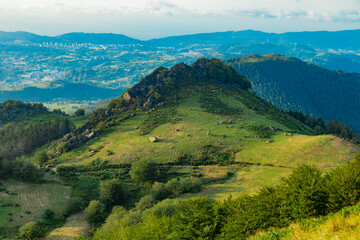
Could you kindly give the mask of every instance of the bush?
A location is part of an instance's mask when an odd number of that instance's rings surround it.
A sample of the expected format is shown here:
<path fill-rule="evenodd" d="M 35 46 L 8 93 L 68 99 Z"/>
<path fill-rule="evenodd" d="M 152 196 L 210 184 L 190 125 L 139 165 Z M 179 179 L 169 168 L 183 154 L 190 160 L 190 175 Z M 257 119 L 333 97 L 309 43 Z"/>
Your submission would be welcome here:
<path fill-rule="evenodd" d="M 85 110 L 83 109 L 77 109 L 79 110 L 75 111 L 74 116 L 79 117 L 80 116 L 84 116 L 85 114 Z"/>
<path fill-rule="evenodd" d="M 51 209 L 45 209 L 43 215 L 42 214 L 43 219 L 50 220 L 54 218 L 55 214 Z"/>
<path fill-rule="evenodd" d="M 130 175 L 132 180 L 137 183 L 153 182 L 157 177 L 158 175 L 158 169 L 155 163 L 154 163 L 149 160 L 140 160 L 133 163 L 132 164 L 131 169 L 129 173 Z"/>
<path fill-rule="evenodd" d="M 173 194 L 173 190 L 169 187 L 169 185 L 163 183 L 157 182 L 155 182 L 152 187 L 151 192 L 152 197 L 157 200 L 159 201 L 165 199 L 169 197 Z"/>
<path fill-rule="evenodd" d="M 121 181 L 117 179 L 113 179 L 113 180 L 104 181 L 100 183 L 100 198 L 102 202 L 106 205 L 107 209 L 111 209 L 113 206 L 122 204 L 126 201 L 127 197 L 127 196 L 124 185 Z"/>
<path fill-rule="evenodd" d="M 339 166 L 331 171 L 325 176 L 326 182 L 327 190 L 329 194 L 328 205 L 330 211 L 337 211 L 346 206 L 354 205 L 360 201 L 360 178 L 359 180 L 360 172 L 360 154 L 355 159 L 343 166 Z"/>
<path fill-rule="evenodd" d="M 31 240 L 32 239 L 36 239 L 34 238 L 40 237 L 41 234 L 39 226 L 34 222 L 29 222 L 19 228 L 19 236 L 22 238 Z"/>
<path fill-rule="evenodd" d="M 44 166 L 49 159 L 49 158 L 46 152 L 44 151 L 39 151 L 35 153 L 34 157 L 34 161 L 38 166 L 43 167 L 44 167 Z"/>
<path fill-rule="evenodd" d="M 85 211 L 88 215 L 87 216 L 87 220 L 94 226 L 99 226 L 105 219 L 105 207 L 100 201 L 96 200 L 92 200 L 89 204 L 89 205 L 85 210 Z"/>

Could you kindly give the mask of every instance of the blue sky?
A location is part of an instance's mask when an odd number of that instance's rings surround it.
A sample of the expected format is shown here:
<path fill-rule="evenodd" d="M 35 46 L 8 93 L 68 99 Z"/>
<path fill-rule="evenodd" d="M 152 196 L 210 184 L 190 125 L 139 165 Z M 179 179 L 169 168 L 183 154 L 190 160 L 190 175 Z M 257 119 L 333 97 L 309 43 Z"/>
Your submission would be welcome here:
<path fill-rule="evenodd" d="M 142 39 L 146 39 L 174 35 L 208 32 L 251 29 L 272 32 L 356 29 L 360 29 L 360 0 L 100 0 L 0 0 L 0 30 L 9 31 L 28 31 L 45 35 L 56 35 L 64 33 L 77 31 L 86 32 L 108 32 L 119 33 Z"/>

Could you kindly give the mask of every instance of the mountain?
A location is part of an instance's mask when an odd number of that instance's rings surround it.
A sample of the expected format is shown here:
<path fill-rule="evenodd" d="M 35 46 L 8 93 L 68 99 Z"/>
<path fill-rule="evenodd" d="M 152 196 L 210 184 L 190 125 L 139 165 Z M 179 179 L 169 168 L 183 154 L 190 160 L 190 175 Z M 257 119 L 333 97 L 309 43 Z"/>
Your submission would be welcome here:
<path fill-rule="evenodd" d="M 75 101 L 94 100 L 105 99 L 117 96 L 125 90 L 125 88 L 115 89 L 104 88 L 93 86 L 83 83 L 66 83 L 58 87 L 48 88 L 47 89 L 34 87 L 27 87 L 21 90 L 7 91 L 0 91 L 0 102 L 3 102 L 9 99 L 25 101 L 30 102 L 49 102 L 61 100 L 71 100 Z"/>
<path fill-rule="evenodd" d="M 37 43 L 50 42 L 54 39 L 52 37 L 42 36 L 37 35 L 32 33 L 27 32 L 23 32 L 19 31 L 20 32 L 8 32 L 0 31 L 0 41 L 1 43 L 8 42 L 20 41 Z"/>
<path fill-rule="evenodd" d="M 100 44 L 104 45 L 113 44 L 120 44 L 118 45 L 127 44 L 137 44 L 141 43 L 141 41 L 133 38 L 131 38 L 121 34 L 103 33 L 86 33 L 78 32 L 76 33 L 70 33 L 61 35 L 57 37 L 60 40 L 67 43 L 76 43 L 80 44 L 83 43 Z"/>
<path fill-rule="evenodd" d="M 300 32 L 291 32 L 278 34 L 276 33 L 269 33 L 251 30 L 247 30 L 245 31 L 235 31 L 211 33 L 194 34 L 190 35 L 176 36 L 150 40 L 149 43 L 173 46 L 179 45 L 200 44 L 248 44 L 266 42 L 279 45 L 297 43 L 297 44 L 306 45 L 314 48 L 333 49 L 359 49 L 360 45 L 357 40 L 360 36 L 360 30 L 336 31 L 332 32 L 328 31 Z"/>
<path fill-rule="evenodd" d="M 282 56 L 275 54 L 260 55 L 253 55 L 241 58 L 236 58 L 225 60 L 224 62 L 235 68 L 238 73 L 244 75 L 251 81 L 253 90 L 257 95 L 273 104 L 281 109 L 288 111 L 291 110 L 311 114 L 318 117 L 323 117 L 325 120 L 336 119 L 347 124 L 357 131 L 360 132 L 360 125 L 358 121 L 357 113 L 360 109 L 360 97 L 357 93 L 360 89 L 360 74 L 337 71 L 332 71 L 319 67 L 315 65 L 306 63 L 296 58 Z"/>
<path fill-rule="evenodd" d="M 294 32 L 281 33 L 281 34 L 250 30 L 243 31 L 234 31 L 210 33 L 206 33 L 167 37 L 145 41 L 141 41 L 121 34 L 103 33 L 85 33 L 81 32 L 69 33 L 54 37 L 41 36 L 26 32 L 8 32 L 0 31 L 0 42 L 5 42 L 18 40 L 37 43 L 48 42 L 90 43 L 97 44 L 137 44 L 139 43 L 151 45 L 172 46 L 172 47 L 180 45 L 185 46 L 195 44 L 203 44 L 207 45 L 216 44 L 250 44 L 267 42 L 278 45 L 297 44 L 309 46 L 313 48 L 330 49 L 341 49 L 356 50 L 360 48 L 360 44 L 357 40 L 360 36 L 360 30 L 332 31 Z"/>
<path fill-rule="evenodd" d="M 79 32 L 69 33 L 58 36 L 52 37 L 46 36 L 42 36 L 27 32 L 8 32 L 0 31 L 0 43 L 13 42 L 18 41 L 28 43 L 35 43 L 42 44 L 43 42 L 62 43 L 69 43 L 71 44 L 76 43 L 80 44 L 84 43 L 97 44 L 107 45 L 108 44 L 117 44 L 121 45 L 126 44 L 138 44 L 142 41 L 132 38 L 131 38 L 121 34 L 103 33 L 87 33 Z"/>

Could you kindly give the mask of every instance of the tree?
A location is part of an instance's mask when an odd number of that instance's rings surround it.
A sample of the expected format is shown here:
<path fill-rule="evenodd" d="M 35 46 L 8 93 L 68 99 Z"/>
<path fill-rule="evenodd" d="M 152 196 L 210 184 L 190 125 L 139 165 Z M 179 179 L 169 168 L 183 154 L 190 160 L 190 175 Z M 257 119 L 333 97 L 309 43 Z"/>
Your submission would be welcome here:
<path fill-rule="evenodd" d="M 106 206 L 109 209 L 116 205 L 119 205 L 125 202 L 126 198 L 127 200 L 126 192 L 124 189 L 124 185 L 120 180 L 116 179 L 111 179 L 113 180 L 104 181 L 100 183 L 100 197 L 102 201 Z"/>
<path fill-rule="evenodd" d="M 74 115 L 77 117 L 82 116 L 86 115 L 85 114 L 85 110 L 83 109 L 77 109 L 79 110 L 75 111 Z"/>
<path fill-rule="evenodd" d="M 37 152 L 36 152 L 34 157 L 34 161 L 38 166 L 43 167 L 44 167 L 44 166 L 49 159 L 47 153 L 44 151 L 39 151 Z"/>
<path fill-rule="evenodd" d="M 96 226 L 100 225 L 104 220 L 105 218 L 105 213 L 104 215 L 105 209 L 105 207 L 100 201 L 96 200 L 92 200 L 89 204 L 85 211 L 88 215 L 87 216 L 88 221 L 93 225 Z"/>
<path fill-rule="evenodd" d="M 138 183 L 144 183 L 148 181 L 152 182 L 156 179 L 158 172 L 158 168 L 157 170 L 156 164 L 148 160 L 141 160 L 134 162 L 131 167 L 131 169 L 129 173 L 130 175 L 132 180 Z"/>
<path fill-rule="evenodd" d="M 26 239 L 34 239 L 38 237 L 40 237 L 40 230 L 38 225 L 34 222 L 29 222 L 19 228 L 19 236 Z"/>
<path fill-rule="evenodd" d="M 55 214 L 51 209 L 45 209 L 43 214 L 43 218 L 49 220 L 54 218 Z"/>

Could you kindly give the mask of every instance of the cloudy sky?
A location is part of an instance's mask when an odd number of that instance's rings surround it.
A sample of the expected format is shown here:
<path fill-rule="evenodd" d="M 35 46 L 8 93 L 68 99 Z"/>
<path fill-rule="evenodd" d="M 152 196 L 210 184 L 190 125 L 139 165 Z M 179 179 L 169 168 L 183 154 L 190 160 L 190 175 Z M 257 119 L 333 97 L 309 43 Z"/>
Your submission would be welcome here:
<path fill-rule="evenodd" d="M 360 29 L 360 0 L 100 0 L 0 0 L 0 30 L 7 31 L 28 31 L 44 35 L 56 35 L 68 32 L 108 32 L 119 33 L 142 39 L 146 39 L 164 36 L 208 32 L 251 29 L 272 32 L 355 29 Z"/>

